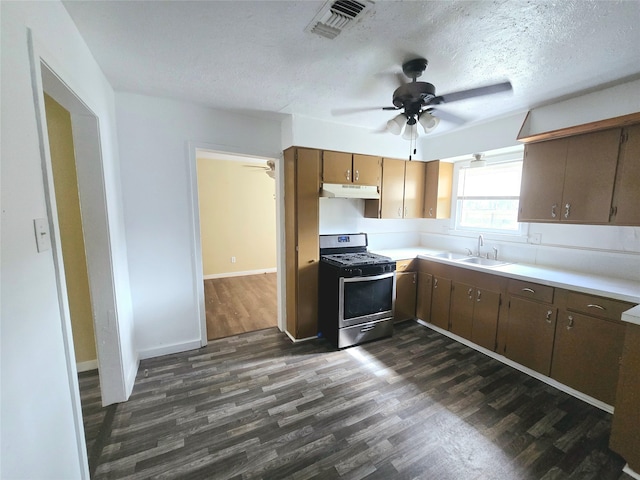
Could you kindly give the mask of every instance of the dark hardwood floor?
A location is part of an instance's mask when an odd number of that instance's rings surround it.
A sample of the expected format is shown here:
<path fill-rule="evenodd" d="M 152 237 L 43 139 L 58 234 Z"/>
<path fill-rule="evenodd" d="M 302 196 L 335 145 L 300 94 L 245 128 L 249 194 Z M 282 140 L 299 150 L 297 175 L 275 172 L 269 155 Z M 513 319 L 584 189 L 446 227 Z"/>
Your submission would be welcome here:
<path fill-rule="evenodd" d="M 207 329 L 208 340 L 216 339 L 238 334 L 277 326 L 277 292 L 276 273 L 266 273 L 254 275 L 204 280 Z"/>
<path fill-rule="evenodd" d="M 395 325 L 394 337 L 335 352 L 323 339 L 294 344 L 275 328 L 215 340 L 203 349 L 142 361 L 130 401 L 118 405 L 93 478 L 102 479 L 170 478 L 191 479 L 362 479 L 558 479 L 631 480 L 622 470 L 625 461 L 607 448 L 612 416 L 412 321 Z"/>

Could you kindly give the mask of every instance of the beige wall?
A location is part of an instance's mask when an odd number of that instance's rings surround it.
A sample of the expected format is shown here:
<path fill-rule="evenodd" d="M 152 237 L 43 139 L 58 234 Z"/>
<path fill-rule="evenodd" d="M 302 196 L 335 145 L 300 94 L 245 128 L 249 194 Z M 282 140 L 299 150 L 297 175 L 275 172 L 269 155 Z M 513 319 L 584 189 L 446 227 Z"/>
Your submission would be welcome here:
<path fill-rule="evenodd" d="M 55 195 L 60 229 L 62 249 L 76 360 L 77 363 L 97 360 L 93 319 L 89 288 L 79 199 L 70 113 L 49 96 L 45 95 L 45 106 L 54 180 Z"/>
<path fill-rule="evenodd" d="M 276 224 L 275 181 L 256 165 L 239 161 L 198 158 L 197 169 L 201 238 L 204 276 L 257 270 L 272 269 L 276 267 Z M 231 263 L 231 257 L 236 257 L 236 263 Z"/>

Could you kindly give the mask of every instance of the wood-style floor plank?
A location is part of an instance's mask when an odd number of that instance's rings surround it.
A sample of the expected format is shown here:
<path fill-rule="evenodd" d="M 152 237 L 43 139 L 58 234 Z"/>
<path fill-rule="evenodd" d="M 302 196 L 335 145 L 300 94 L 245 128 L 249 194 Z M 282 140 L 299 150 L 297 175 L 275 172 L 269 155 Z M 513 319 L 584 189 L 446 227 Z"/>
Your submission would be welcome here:
<path fill-rule="evenodd" d="M 208 341 L 229 336 L 277 326 L 277 288 L 276 273 L 265 273 L 254 275 L 204 280 L 205 303 Z"/>
<path fill-rule="evenodd" d="M 294 344 L 275 328 L 217 339 L 203 349 L 142 361 L 131 399 L 117 407 L 109 437 L 105 441 L 94 479 L 152 478 L 211 479 L 478 479 L 590 479 L 631 480 L 622 470 L 625 461 L 607 448 L 612 416 L 412 321 L 395 325 L 394 337 L 337 352 L 322 339 Z"/>

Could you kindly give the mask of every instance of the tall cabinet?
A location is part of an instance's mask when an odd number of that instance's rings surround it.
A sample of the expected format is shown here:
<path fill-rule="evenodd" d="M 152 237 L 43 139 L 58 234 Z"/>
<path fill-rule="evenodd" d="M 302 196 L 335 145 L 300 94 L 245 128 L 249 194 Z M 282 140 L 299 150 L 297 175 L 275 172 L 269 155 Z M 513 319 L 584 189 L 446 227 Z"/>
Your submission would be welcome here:
<path fill-rule="evenodd" d="M 317 336 L 318 287 L 319 238 L 319 199 L 321 154 L 319 150 L 295 147 L 284 150 L 285 212 L 285 221 L 286 305 L 287 331 L 296 338 L 306 338 Z"/>

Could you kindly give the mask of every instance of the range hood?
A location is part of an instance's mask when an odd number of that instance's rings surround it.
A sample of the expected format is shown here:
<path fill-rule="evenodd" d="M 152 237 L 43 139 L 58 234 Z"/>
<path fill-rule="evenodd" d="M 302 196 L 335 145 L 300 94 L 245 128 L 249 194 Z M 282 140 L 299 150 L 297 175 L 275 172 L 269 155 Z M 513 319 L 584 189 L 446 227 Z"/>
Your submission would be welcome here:
<path fill-rule="evenodd" d="M 338 198 L 348 198 L 371 199 L 379 199 L 380 197 L 377 186 L 345 184 L 333 184 L 323 183 L 320 194 L 321 197 Z"/>

